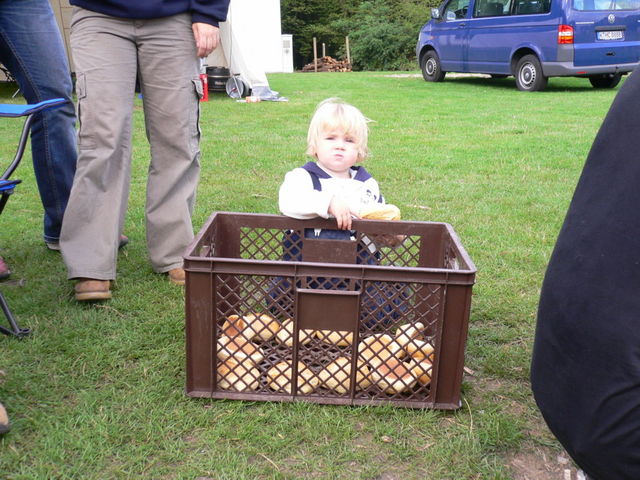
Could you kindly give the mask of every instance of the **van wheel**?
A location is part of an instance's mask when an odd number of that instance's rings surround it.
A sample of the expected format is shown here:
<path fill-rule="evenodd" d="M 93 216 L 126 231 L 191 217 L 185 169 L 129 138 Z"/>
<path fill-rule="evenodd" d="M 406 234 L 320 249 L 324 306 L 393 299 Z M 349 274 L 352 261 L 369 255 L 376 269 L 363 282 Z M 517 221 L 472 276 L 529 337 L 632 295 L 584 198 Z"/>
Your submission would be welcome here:
<path fill-rule="evenodd" d="M 613 88 L 617 86 L 622 78 L 622 74 L 616 73 L 617 74 L 612 74 L 594 75 L 589 77 L 589 81 L 594 88 Z"/>
<path fill-rule="evenodd" d="M 435 51 L 431 50 L 422 56 L 421 61 L 421 68 L 424 80 L 431 82 L 439 82 L 443 80 L 445 76 L 446 72 L 442 72 L 440 61 L 438 56 Z"/>
<path fill-rule="evenodd" d="M 524 55 L 518 62 L 516 68 L 515 77 L 517 88 L 522 91 L 541 91 L 546 87 L 548 79 L 543 74 L 541 64 L 537 57 L 534 55 Z"/>

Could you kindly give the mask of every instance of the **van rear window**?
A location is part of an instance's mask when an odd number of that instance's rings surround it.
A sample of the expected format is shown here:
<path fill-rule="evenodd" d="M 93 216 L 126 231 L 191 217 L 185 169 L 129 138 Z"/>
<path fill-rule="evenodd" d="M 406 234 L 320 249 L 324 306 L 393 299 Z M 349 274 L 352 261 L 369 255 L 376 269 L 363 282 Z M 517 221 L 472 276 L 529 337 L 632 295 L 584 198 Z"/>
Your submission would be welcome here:
<path fill-rule="evenodd" d="M 575 10 L 586 11 L 600 11 L 623 10 L 636 10 L 640 9 L 640 0 L 573 0 L 573 7 Z"/>

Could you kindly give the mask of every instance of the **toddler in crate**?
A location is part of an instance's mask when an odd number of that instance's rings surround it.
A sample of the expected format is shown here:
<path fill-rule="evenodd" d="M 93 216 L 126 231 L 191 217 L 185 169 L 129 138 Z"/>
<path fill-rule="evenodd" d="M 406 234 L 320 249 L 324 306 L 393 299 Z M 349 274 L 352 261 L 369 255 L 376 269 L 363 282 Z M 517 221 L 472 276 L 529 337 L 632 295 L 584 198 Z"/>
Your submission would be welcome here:
<path fill-rule="evenodd" d="M 390 219 L 399 219 L 399 213 L 394 205 L 386 205 L 377 182 L 363 166 L 355 166 L 368 156 L 368 119 L 355 107 L 335 98 L 330 98 L 319 104 L 311 120 L 307 137 L 307 154 L 316 160 L 287 172 L 279 191 L 279 208 L 284 215 L 297 219 L 336 218 L 337 229 L 305 229 L 304 237 L 344 240 L 355 240 L 358 234 L 351 230 L 353 218 L 361 218 L 367 215 L 382 219 L 386 211 L 391 211 Z M 378 264 L 379 252 L 368 236 L 361 236 L 357 248 L 357 264 Z M 301 240 L 297 232 L 286 232 L 284 239 L 284 260 L 301 260 L 299 247 Z M 375 310 L 375 317 L 384 317 L 397 311 L 397 300 L 375 298 L 369 310 Z M 387 246 L 398 246 L 405 237 L 396 235 L 385 235 L 375 237 L 376 243 Z M 336 279 L 319 279 L 317 288 L 334 289 L 347 288 L 336 283 Z"/>
<path fill-rule="evenodd" d="M 279 192 L 279 208 L 284 215 L 299 219 L 310 219 L 318 217 L 335 218 L 338 229 L 344 231 L 341 235 L 337 233 L 335 238 L 348 238 L 352 223 L 352 218 L 360 218 L 365 212 L 384 211 L 385 202 L 376 180 L 361 166 L 356 166 L 356 163 L 363 162 L 368 155 L 368 119 L 355 107 L 335 98 L 329 98 L 319 104 L 312 118 L 307 135 L 307 154 L 316 160 L 294 169 L 287 173 Z M 384 242 L 396 245 L 401 239 L 395 237 Z M 328 238 L 321 232 L 319 237 Z M 388 207 L 397 210 L 392 205 Z"/>

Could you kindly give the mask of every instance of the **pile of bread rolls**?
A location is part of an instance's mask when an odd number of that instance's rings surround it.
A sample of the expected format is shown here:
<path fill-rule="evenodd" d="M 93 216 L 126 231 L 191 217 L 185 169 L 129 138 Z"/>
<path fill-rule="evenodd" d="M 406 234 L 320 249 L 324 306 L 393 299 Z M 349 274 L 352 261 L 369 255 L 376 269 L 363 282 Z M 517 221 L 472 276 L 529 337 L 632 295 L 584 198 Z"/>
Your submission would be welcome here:
<path fill-rule="evenodd" d="M 430 384 L 434 349 L 423 334 L 424 325 L 420 323 L 401 325 L 394 334 L 372 334 L 361 339 L 357 347 L 355 391 L 366 390 L 372 385 L 388 394 L 399 394 L 413 389 L 416 385 L 425 386 Z M 353 364 L 351 358 L 342 355 L 327 365 L 317 374 L 320 378 L 320 385 L 341 394 L 345 394 L 350 390 Z"/>
<path fill-rule="evenodd" d="M 259 389 L 260 373 L 257 365 L 264 360 L 264 353 L 261 347 L 254 340 L 259 336 L 255 329 L 248 322 L 247 318 L 233 315 L 228 317 L 222 326 L 220 335 L 217 342 L 217 356 L 218 360 L 217 375 L 218 387 L 225 390 L 243 391 Z M 248 318 L 254 320 L 256 316 Z M 271 330 L 267 328 L 268 333 Z"/>
<path fill-rule="evenodd" d="M 420 322 L 413 324 L 406 324 L 398 327 L 394 336 L 387 334 L 376 334 L 366 337 L 359 343 L 358 348 L 359 357 L 365 360 L 370 366 L 370 374 L 372 383 L 387 394 L 397 394 L 411 390 L 417 385 L 425 386 L 430 384 L 434 349 L 423 334 L 424 325 Z"/>
<path fill-rule="evenodd" d="M 351 358 L 344 356 L 340 356 L 324 367 L 318 374 L 321 385 L 339 394 L 343 395 L 349 392 L 351 383 Z M 357 368 L 355 380 L 356 386 L 356 391 L 361 390 L 365 390 L 371 385 L 369 368 L 367 364 L 359 359 L 357 363 Z"/>
<path fill-rule="evenodd" d="M 298 393 L 311 394 L 321 387 L 343 396 L 351 390 L 352 368 L 357 368 L 354 378 L 356 391 L 366 390 L 373 386 L 388 394 L 399 394 L 430 383 L 434 350 L 433 346 L 424 335 L 424 325 L 420 323 L 399 326 L 394 335 L 389 333 L 369 335 L 360 339 L 358 345 L 353 345 L 354 333 L 349 331 L 312 330 L 304 329 L 298 331 L 298 347 L 308 346 L 313 340 L 337 347 L 333 352 L 333 359 L 320 370 L 305 364 L 298 349 L 299 358 L 296 365 Z M 230 315 L 221 326 L 217 346 L 217 373 L 218 387 L 223 390 L 246 391 L 258 391 L 263 380 L 272 391 L 292 394 L 293 361 L 284 358 L 276 364 L 265 362 L 266 350 L 278 345 L 292 348 L 294 343 L 294 321 L 288 318 L 282 322 L 266 314 L 252 314 L 242 316 Z M 358 354 L 354 363 L 352 354 Z"/>
<path fill-rule="evenodd" d="M 292 393 L 292 385 L 293 365 L 292 361 L 284 360 L 269 368 L 266 375 L 268 384 L 271 389 L 278 392 Z M 318 386 L 319 380 L 316 374 L 306 365 L 301 361 L 297 361 L 298 386 L 298 391 L 303 394 L 311 394 Z"/>

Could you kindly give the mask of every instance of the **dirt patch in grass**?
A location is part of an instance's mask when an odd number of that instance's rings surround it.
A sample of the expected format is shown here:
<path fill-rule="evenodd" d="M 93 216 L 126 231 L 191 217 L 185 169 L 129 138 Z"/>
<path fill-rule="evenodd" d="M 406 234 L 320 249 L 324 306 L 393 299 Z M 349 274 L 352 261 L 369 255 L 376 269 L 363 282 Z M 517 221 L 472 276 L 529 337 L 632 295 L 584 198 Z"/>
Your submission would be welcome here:
<path fill-rule="evenodd" d="M 526 437 L 531 440 L 522 443 L 519 452 L 505 458 L 504 463 L 511 471 L 513 480 L 584 480 L 584 476 L 560 445 L 555 448 L 551 445 L 558 442 L 546 425 L 536 407 L 532 397 L 525 402 L 511 399 L 513 393 L 520 388 L 518 381 L 493 378 L 487 378 L 477 375 L 465 375 L 465 380 L 473 389 L 478 398 L 487 401 L 496 401 L 501 403 L 509 413 L 519 418 L 526 418 Z"/>
<path fill-rule="evenodd" d="M 510 458 L 508 464 L 513 473 L 512 480 L 585 480 L 582 472 L 577 469 L 570 458 L 565 454 L 558 454 L 551 449 L 541 448 L 538 448 L 524 452 L 521 452 Z"/>
<path fill-rule="evenodd" d="M 402 480 L 403 478 L 407 478 L 399 474 L 389 473 L 386 472 L 375 478 L 377 479 L 375 480 Z"/>

